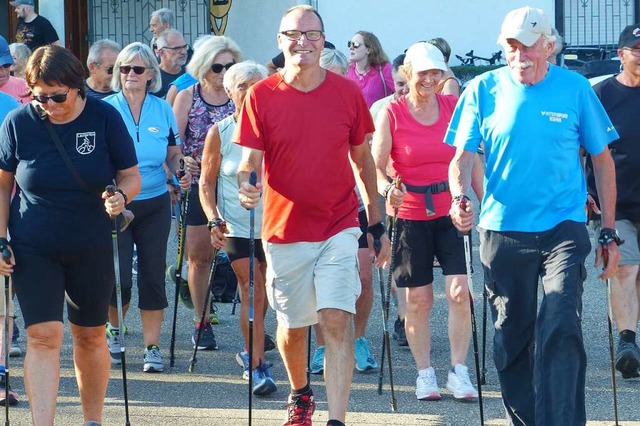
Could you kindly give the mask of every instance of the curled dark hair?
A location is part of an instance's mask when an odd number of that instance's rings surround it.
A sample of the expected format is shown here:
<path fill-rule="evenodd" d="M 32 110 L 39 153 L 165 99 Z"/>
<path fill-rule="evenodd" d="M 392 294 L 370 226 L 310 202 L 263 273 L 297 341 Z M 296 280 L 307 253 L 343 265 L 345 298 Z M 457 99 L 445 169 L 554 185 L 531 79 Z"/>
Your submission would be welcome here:
<path fill-rule="evenodd" d="M 82 100 L 85 96 L 84 69 L 79 59 L 75 57 L 71 51 L 63 47 L 52 45 L 48 45 L 39 48 L 34 51 L 27 62 L 25 73 L 25 77 L 28 87 L 32 90 L 39 80 L 50 86 L 57 85 L 61 85 L 66 86 L 72 89 L 78 89 Z"/>

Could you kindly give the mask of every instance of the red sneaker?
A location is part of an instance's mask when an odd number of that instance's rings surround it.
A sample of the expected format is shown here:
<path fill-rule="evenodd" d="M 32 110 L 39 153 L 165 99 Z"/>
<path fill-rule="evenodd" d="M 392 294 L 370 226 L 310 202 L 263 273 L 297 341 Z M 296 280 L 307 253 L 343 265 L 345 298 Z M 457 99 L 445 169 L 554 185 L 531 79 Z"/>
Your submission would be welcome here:
<path fill-rule="evenodd" d="M 287 410 L 288 408 L 287 421 L 282 425 L 284 426 L 297 425 L 312 426 L 312 417 L 315 407 L 315 402 L 313 394 L 307 394 L 295 397 L 289 394 Z"/>

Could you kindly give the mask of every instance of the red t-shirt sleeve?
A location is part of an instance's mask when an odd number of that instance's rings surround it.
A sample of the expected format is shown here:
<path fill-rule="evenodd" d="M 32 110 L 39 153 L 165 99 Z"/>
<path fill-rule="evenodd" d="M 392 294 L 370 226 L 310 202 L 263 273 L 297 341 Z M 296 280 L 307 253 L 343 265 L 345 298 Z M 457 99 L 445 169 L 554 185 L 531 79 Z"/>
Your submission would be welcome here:
<path fill-rule="evenodd" d="M 265 150 L 264 135 L 263 129 L 258 112 L 258 108 L 256 104 L 256 94 L 252 86 L 246 96 L 239 114 L 238 122 L 233 137 L 233 142 L 238 143 L 239 145 L 263 151 Z"/>

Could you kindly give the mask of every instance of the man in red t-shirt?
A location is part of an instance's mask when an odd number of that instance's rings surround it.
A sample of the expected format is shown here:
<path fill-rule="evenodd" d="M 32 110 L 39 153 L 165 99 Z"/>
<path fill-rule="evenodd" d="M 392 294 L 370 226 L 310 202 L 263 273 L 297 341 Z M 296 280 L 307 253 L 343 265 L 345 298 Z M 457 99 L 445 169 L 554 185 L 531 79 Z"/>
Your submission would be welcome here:
<path fill-rule="evenodd" d="M 247 208 L 256 207 L 264 186 L 263 242 L 268 265 L 267 278 L 267 294 L 271 305 L 277 312 L 279 346 L 291 383 L 287 424 L 311 424 L 314 400 L 306 375 L 305 339 L 308 326 L 319 322 L 326 340 L 325 375 L 330 425 L 342 425 L 345 418 L 354 361 L 352 319 L 360 290 L 357 263 L 359 228 L 357 198 L 354 191 L 355 182 L 353 170 L 357 170 L 362 184 L 362 195 L 368 211 L 370 242 L 375 238 L 382 243 L 375 264 L 386 265 L 390 254 L 389 241 L 385 234 L 377 201 L 374 163 L 367 144 L 374 127 L 364 99 L 355 83 L 321 68 L 318 61 L 324 44 L 323 22 L 317 11 L 309 6 L 294 6 L 283 15 L 277 40 L 285 58 L 285 68 L 251 88 L 243 105 L 234 139 L 244 147 L 238 174 L 241 203 Z M 250 171 L 261 172 L 264 157 L 264 184 L 249 185 Z"/>

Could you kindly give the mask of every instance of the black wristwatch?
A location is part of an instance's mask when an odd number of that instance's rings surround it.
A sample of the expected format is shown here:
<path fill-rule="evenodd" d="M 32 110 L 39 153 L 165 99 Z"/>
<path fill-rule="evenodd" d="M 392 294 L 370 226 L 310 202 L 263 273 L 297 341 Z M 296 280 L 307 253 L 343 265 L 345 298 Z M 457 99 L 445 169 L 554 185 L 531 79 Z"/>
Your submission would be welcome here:
<path fill-rule="evenodd" d="M 386 230 L 383 222 L 379 222 L 371 226 L 368 226 L 367 231 L 369 233 L 373 236 L 374 240 L 378 240 L 385 234 Z"/>
<path fill-rule="evenodd" d="M 395 184 L 394 182 L 390 182 L 383 190 L 382 196 L 386 201 L 388 194 L 393 187 L 394 189 Z"/>
<path fill-rule="evenodd" d="M 602 228 L 598 239 L 598 243 L 602 246 L 606 247 L 610 243 L 614 241 L 618 247 L 625 242 L 620 237 L 617 230 L 613 228 Z"/>
<path fill-rule="evenodd" d="M 125 206 L 128 202 L 128 197 L 124 191 L 120 188 L 118 188 L 114 191 L 118 193 L 119 193 L 123 196 L 124 200 L 124 201 Z"/>
<path fill-rule="evenodd" d="M 210 232 L 214 227 L 216 227 L 222 229 L 225 224 L 224 220 L 218 217 L 217 217 L 213 219 L 209 221 L 208 220 L 207 227 Z"/>

